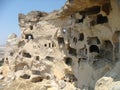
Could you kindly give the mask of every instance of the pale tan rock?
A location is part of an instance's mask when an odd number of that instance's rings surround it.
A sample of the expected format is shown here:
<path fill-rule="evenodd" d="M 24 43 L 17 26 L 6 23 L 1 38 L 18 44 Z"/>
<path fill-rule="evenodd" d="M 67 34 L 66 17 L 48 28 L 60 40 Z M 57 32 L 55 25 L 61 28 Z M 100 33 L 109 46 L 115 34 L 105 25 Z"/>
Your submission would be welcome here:
<path fill-rule="evenodd" d="M 36 11 L 31 12 L 26 15 L 22 14 L 19 14 L 19 24 L 21 31 L 21 37 L 17 38 L 15 34 L 10 35 L 7 40 L 8 44 L 6 48 L 5 58 L 3 68 L 3 77 L 7 77 L 8 74 L 15 73 L 15 80 L 19 80 L 19 78 L 27 79 L 29 81 L 35 83 L 42 83 L 41 87 L 44 89 L 53 90 L 75 90 L 78 88 L 82 90 L 94 90 L 94 86 L 96 90 L 119 90 L 119 82 L 120 78 L 119 73 L 120 73 L 119 68 L 120 62 L 119 64 L 120 55 L 119 57 L 120 51 L 119 49 L 120 45 L 120 9 L 119 0 L 97 0 L 99 1 L 91 0 L 67 0 L 66 4 L 59 11 L 55 11 L 49 14 L 44 12 Z M 32 86 L 31 90 L 35 88 Z"/>

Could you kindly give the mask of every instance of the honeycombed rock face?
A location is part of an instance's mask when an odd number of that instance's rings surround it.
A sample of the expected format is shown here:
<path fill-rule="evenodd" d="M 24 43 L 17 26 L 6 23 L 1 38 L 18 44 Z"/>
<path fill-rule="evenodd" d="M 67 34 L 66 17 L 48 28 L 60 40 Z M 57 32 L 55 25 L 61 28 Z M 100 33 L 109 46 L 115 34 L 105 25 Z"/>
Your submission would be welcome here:
<path fill-rule="evenodd" d="M 10 35 L 8 41 L 8 45 L 6 49 L 4 64 L 1 70 L 1 74 L 5 78 L 4 83 L 11 77 L 14 78 L 11 81 L 15 79 L 19 81 L 19 79 L 26 80 L 31 83 L 44 84 L 37 88 L 40 89 L 40 87 L 44 90 L 80 90 L 78 89 L 85 90 L 119 90 L 119 86 L 118 86 L 120 78 L 119 73 L 120 45 L 120 17 L 119 19 L 120 13 L 120 1 L 118 0 L 77 0 L 68 0 L 61 10 L 53 12 L 49 14 L 44 12 L 36 11 L 31 12 L 26 15 L 22 14 L 19 14 L 19 25 L 21 29 L 21 37 L 22 38 L 18 39 L 15 34 Z M 8 86 L 11 86 L 14 84 L 14 80 L 12 84 Z M 19 87 L 21 89 L 25 89 L 20 87 Z M 7 88 L 4 89 L 7 90 Z"/>
<path fill-rule="evenodd" d="M 62 48 L 66 54 L 66 60 L 72 61 L 71 66 L 74 74 L 77 79 L 77 86 L 82 89 L 89 90 L 93 90 L 98 79 L 102 77 L 107 74 L 107 75 L 111 77 L 107 72 L 116 73 L 117 76 L 119 73 L 118 71 L 114 72 L 110 72 L 112 71 L 116 71 L 112 69 L 119 61 L 119 35 L 119 28 L 120 28 L 118 24 L 120 24 L 118 17 L 120 15 L 119 12 L 119 1 L 115 0 L 108 0 L 104 1 L 100 0 L 93 3 L 93 1 L 91 0 L 83 0 L 85 1 L 79 0 L 71 0 L 66 3 L 66 4 L 61 12 L 61 16 L 62 18 L 71 17 L 68 21 L 72 20 L 71 24 L 62 28 L 61 33 L 61 34 L 62 35 L 58 36 L 60 41 L 61 37 L 64 42 L 64 44 L 62 44 Z M 119 77 L 116 78 L 119 80 Z M 77 6 L 80 5 L 81 3 L 81 6 Z"/>
<path fill-rule="evenodd" d="M 74 85 L 74 84 L 73 80 L 76 79 L 72 72 L 71 68 L 65 64 L 64 59 L 65 54 L 64 54 L 62 50 L 59 50 L 60 47 L 59 47 L 57 39 L 57 35 L 59 34 L 60 28 L 55 26 L 49 22 L 45 20 L 44 19 L 47 14 L 47 13 L 35 11 L 32 11 L 26 15 L 22 14 L 19 14 L 19 23 L 21 30 L 21 38 L 18 39 L 16 35 L 15 34 L 11 34 L 8 38 L 6 48 L 5 58 L 3 67 L 1 69 L 1 75 L 3 78 L 3 82 L 1 85 L 2 89 L 6 90 L 10 90 L 8 89 L 12 88 L 12 90 L 16 90 L 17 88 L 20 90 L 24 89 L 25 90 L 29 89 L 22 84 L 25 83 L 30 83 L 31 86 L 28 85 L 30 90 L 34 90 L 32 89 L 39 90 L 63 90 L 67 89 L 71 90 L 75 90 L 76 88 Z M 9 87 L 4 87 L 4 85 L 6 85 L 9 84 Z M 36 88 L 35 86 L 34 82 L 35 84 L 36 82 Z M 11 87 L 14 85 L 15 85 L 15 87 Z M 17 83 L 20 82 L 21 84 Z M 23 87 L 20 86 L 23 85 Z M 39 84 L 40 86 L 37 85 Z"/>

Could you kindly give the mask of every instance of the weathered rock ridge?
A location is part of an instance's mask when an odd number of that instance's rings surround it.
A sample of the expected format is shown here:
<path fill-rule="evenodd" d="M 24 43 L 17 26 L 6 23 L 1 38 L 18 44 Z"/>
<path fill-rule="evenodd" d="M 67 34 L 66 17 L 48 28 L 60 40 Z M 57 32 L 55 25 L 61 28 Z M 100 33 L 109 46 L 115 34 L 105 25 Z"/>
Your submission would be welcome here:
<path fill-rule="evenodd" d="M 120 17 L 119 19 L 120 13 L 120 0 L 67 0 L 66 4 L 59 11 L 55 11 L 49 14 L 44 12 L 36 11 L 31 12 L 26 15 L 22 14 L 19 14 L 19 25 L 21 29 L 21 38 L 17 38 L 15 34 L 10 35 L 7 40 L 6 51 L 3 65 L 1 68 L 1 79 L 3 83 L 1 86 L 4 86 L 4 82 L 8 87 L 1 89 L 5 90 L 9 90 L 14 84 L 18 87 L 12 88 L 12 90 L 24 90 L 30 89 L 31 90 L 80 90 L 78 89 L 85 90 L 120 90 L 120 73 L 119 69 L 120 61 Z M 29 87 L 22 85 L 24 83 Z M 19 81 L 21 84 L 17 84 Z M 26 83 L 30 83 L 29 85 Z"/>

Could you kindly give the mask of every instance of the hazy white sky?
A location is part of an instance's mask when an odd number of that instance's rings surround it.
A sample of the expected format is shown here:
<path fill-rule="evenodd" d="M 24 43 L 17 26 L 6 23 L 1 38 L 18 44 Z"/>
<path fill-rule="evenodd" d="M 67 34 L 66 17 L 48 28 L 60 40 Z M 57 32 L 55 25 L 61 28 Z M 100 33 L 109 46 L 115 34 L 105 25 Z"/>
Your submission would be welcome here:
<path fill-rule="evenodd" d="M 0 15 L 0 45 L 3 44 L 7 43 L 6 42 L 6 40 L 9 34 L 14 33 L 16 33 L 19 37 L 20 35 L 20 29 L 18 25 L 18 13 L 23 13 L 25 14 L 33 10 L 37 10 L 41 11 L 50 12 L 54 10 L 58 10 L 64 5 L 66 0 L 0 0 L 0 12 L 1 10 Z"/>

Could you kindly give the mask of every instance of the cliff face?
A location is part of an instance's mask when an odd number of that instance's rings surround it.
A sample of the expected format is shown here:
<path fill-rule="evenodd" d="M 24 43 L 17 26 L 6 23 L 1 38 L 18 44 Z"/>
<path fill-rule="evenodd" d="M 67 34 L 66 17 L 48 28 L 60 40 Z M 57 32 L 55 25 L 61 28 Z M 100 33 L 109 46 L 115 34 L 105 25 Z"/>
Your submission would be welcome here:
<path fill-rule="evenodd" d="M 68 0 L 64 6 L 58 11 L 53 12 L 49 14 L 44 12 L 36 11 L 31 12 L 26 15 L 22 14 L 19 14 L 19 23 L 21 30 L 21 37 L 19 40 L 14 34 L 9 37 L 8 41 L 8 45 L 6 51 L 4 63 L 2 70 L 4 78 L 8 78 L 8 73 L 13 75 L 15 80 L 19 80 L 21 78 L 26 79 L 30 82 L 37 82 L 37 84 L 42 83 L 46 85 L 43 85 L 44 90 L 59 90 L 67 90 L 65 89 L 74 90 L 78 89 L 93 90 L 119 90 L 120 88 L 118 85 L 120 77 L 119 74 L 120 44 L 120 17 L 119 19 L 120 13 L 120 1 L 118 0 Z M 8 67 L 7 71 L 3 68 Z"/>
<path fill-rule="evenodd" d="M 68 24 L 65 28 L 64 26 L 61 32 L 61 35 L 63 39 L 64 43 L 62 48 L 64 52 L 66 55 L 66 60 L 71 61 L 73 61 L 72 62 L 71 66 L 75 76 L 78 80 L 77 85 L 79 88 L 89 90 L 93 90 L 96 82 L 99 79 L 103 76 L 112 77 L 117 77 L 117 80 L 119 80 L 119 76 L 115 76 L 119 74 L 119 72 L 117 68 L 116 63 L 118 64 L 119 60 L 119 36 L 120 30 L 119 32 L 120 27 L 119 26 L 120 22 L 119 18 L 118 18 L 120 14 L 119 11 L 119 0 L 108 0 L 104 1 L 100 0 L 98 1 L 86 0 L 82 1 L 78 0 L 69 0 L 63 8 L 63 11 L 61 11 L 61 17 L 66 18 L 67 16 L 71 18 L 67 21 L 70 22 L 71 20 L 71 24 Z M 113 69 L 114 66 L 117 69 Z M 108 90 L 114 90 L 109 88 Z M 105 90 L 103 89 L 98 89 L 101 90 Z"/>

